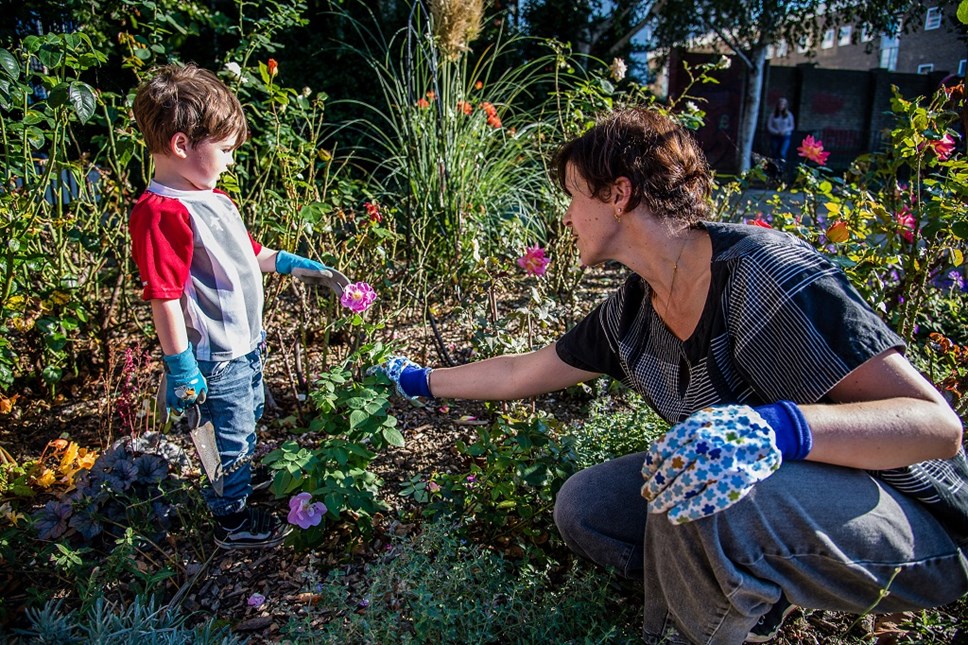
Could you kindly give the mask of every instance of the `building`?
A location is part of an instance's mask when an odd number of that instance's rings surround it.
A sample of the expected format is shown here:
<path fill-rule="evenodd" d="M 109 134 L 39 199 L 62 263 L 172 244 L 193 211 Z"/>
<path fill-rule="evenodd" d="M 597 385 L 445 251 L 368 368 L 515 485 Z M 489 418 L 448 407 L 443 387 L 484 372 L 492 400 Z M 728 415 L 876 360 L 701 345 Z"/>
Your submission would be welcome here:
<path fill-rule="evenodd" d="M 890 72 L 927 74 L 934 72 L 964 76 L 968 62 L 968 46 L 965 39 L 965 30 L 956 17 L 956 3 L 947 6 L 928 6 L 917 19 L 917 24 L 908 24 L 908 33 L 885 35 L 872 33 L 861 26 L 845 25 L 829 29 L 819 36 L 819 42 L 804 42 L 793 45 L 785 42 L 769 48 L 767 54 L 771 65 L 791 67 L 810 62 L 823 69 L 858 70 L 884 69 Z"/>

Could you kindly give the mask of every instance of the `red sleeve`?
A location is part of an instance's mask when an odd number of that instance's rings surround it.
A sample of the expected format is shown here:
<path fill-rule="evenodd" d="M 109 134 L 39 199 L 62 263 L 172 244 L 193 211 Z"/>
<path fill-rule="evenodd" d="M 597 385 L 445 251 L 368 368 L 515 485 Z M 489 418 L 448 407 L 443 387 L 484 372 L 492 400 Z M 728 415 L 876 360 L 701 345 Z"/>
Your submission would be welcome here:
<path fill-rule="evenodd" d="M 132 212 L 129 222 L 129 231 L 132 241 L 132 253 L 142 280 L 144 300 L 159 299 L 166 300 L 180 298 L 189 277 L 194 240 L 189 213 L 181 203 L 176 200 L 147 193 L 139 199 Z"/>

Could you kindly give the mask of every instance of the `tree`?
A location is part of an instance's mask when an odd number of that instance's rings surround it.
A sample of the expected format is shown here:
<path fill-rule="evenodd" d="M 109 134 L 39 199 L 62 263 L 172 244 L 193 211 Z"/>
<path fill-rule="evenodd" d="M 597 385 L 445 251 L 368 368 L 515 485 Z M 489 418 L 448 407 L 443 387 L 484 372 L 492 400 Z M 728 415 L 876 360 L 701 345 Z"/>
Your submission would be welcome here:
<path fill-rule="evenodd" d="M 841 24 L 864 25 L 868 31 L 890 33 L 907 32 L 920 26 L 920 21 L 909 19 L 923 14 L 924 2 L 907 0 L 797 0 L 668 0 L 657 7 L 656 43 L 665 47 L 691 45 L 711 39 L 710 46 L 727 48 L 746 68 L 746 86 L 739 127 L 738 166 L 741 173 L 749 169 L 764 83 L 767 48 L 782 42 L 814 49 L 824 31 Z M 941 0 L 931 6 L 945 6 L 952 2 Z M 853 31 L 858 38 L 860 29 Z"/>
<path fill-rule="evenodd" d="M 576 53 L 595 57 L 609 62 L 614 57 L 628 58 L 631 53 L 642 48 L 633 44 L 633 39 L 647 28 L 653 20 L 652 10 L 655 3 L 650 0 L 585 0 L 573 1 L 551 0 L 526 0 L 522 10 L 526 30 L 531 36 L 552 37 L 571 44 Z"/>

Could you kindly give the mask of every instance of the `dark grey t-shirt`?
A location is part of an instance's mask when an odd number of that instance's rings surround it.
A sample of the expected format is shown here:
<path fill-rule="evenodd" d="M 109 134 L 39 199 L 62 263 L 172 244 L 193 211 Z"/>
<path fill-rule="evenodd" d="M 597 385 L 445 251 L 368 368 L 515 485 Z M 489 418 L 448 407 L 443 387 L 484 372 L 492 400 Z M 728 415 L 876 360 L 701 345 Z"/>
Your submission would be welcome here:
<path fill-rule="evenodd" d="M 738 403 L 754 406 L 786 399 L 799 404 L 818 403 L 844 377 L 867 360 L 889 349 L 904 349 L 904 341 L 887 326 L 853 288 L 842 271 L 804 241 L 782 232 L 747 225 L 704 223 L 712 242 L 712 278 L 704 310 L 693 336 L 683 341 L 669 331 L 652 306 L 650 286 L 635 274 L 556 343 L 558 357 L 578 369 L 608 374 L 634 389 L 667 421 L 674 424 L 709 405 Z M 926 504 L 960 542 L 968 542 L 968 465 L 963 449 L 954 459 L 925 461 L 911 466 L 871 473 Z"/>

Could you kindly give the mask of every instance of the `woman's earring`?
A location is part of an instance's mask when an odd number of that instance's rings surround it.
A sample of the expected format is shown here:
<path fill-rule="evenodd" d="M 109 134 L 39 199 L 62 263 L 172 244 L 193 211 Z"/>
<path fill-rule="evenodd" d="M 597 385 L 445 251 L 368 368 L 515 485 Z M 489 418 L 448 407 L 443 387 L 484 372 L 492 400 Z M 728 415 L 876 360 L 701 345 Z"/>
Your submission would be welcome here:
<path fill-rule="evenodd" d="M 617 208 L 613 214 L 613 216 L 615 220 L 620 222 L 621 220 L 622 214 L 623 212 L 621 208 Z"/>

